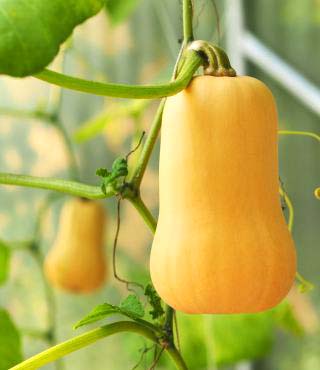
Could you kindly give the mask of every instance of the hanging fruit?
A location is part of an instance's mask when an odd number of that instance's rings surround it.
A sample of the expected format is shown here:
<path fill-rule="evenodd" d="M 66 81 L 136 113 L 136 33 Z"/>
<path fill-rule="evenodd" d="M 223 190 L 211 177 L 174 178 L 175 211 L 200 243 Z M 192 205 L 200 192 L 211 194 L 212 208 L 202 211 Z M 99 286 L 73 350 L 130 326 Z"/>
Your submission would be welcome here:
<path fill-rule="evenodd" d="M 296 270 L 296 256 L 293 242 L 282 214 L 278 189 L 277 114 L 274 99 L 269 89 L 259 80 L 249 77 L 236 77 L 232 73 L 225 54 L 219 49 L 215 49 L 214 61 L 219 63 L 211 75 L 195 77 L 187 89 L 168 99 L 164 111 L 161 138 L 160 165 L 160 210 L 158 224 L 152 248 L 150 266 L 153 284 L 164 301 L 175 309 L 190 313 L 251 313 L 266 310 L 278 304 L 288 293 L 293 283 Z"/>
<path fill-rule="evenodd" d="M 58 229 L 57 236 L 52 247 L 45 260 L 44 269 L 46 275 L 51 284 L 64 290 L 75 293 L 87 293 L 93 291 L 101 286 L 105 280 L 106 268 L 103 246 L 105 215 L 103 207 L 98 202 L 79 198 L 75 198 L 66 202 L 61 213 Z"/>

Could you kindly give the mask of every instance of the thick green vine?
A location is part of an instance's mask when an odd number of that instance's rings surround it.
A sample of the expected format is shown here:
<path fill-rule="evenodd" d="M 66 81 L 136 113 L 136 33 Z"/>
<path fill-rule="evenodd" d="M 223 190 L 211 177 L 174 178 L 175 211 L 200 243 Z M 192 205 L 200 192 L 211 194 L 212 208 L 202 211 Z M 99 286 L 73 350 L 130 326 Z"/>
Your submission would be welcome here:
<path fill-rule="evenodd" d="M 113 84 L 97 82 L 82 79 L 51 71 L 47 69 L 33 76 L 43 81 L 65 88 L 82 92 L 105 96 L 121 98 L 142 99 L 149 99 L 160 98 L 173 95 L 184 89 L 189 83 L 192 77 L 203 61 L 200 55 L 196 52 L 190 49 L 185 56 L 185 62 L 180 74 L 176 80 L 165 84 L 140 86 L 138 85 Z"/>

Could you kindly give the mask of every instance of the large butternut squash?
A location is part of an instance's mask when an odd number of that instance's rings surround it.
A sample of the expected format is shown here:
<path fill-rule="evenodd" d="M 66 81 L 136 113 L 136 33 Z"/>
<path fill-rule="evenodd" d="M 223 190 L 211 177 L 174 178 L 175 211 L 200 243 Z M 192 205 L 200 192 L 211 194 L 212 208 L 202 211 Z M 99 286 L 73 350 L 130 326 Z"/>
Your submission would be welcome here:
<path fill-rule="evenodd" d="M 158 224 L 152 248 L 150 265 L 153 284 L 164 301 L 174 308 L 189 313 L 252 313 L 268 309 L 278 304 L 287 294 L 293 284 L 296 268 L 296 259 L 294 245 L 282 214 L 278 190 L 277 117 L 275 102 L 269 89 L 258 80 L 248 77 L 222 77 L 202 76 L 194 78 L 188 88 L 167 100 L 163 116 L 160 159 L 160 210 Z"/>
<path fill-rule="evenodd" d="M 54 286 L 70 292 L 79 293 L 85 293 L 90 292 L 101 286 L 105 279 L 106 266 L 103 250 L 103 244 L 105 217 L 104 211 L 102 207 L 98 202 L 94 201 L 85 200 L 78 198 L 66 202 L 62 210 L 60 218 L 57 236 L 51 249 L 46 257 L 44 267 L 47 278 Z"/>

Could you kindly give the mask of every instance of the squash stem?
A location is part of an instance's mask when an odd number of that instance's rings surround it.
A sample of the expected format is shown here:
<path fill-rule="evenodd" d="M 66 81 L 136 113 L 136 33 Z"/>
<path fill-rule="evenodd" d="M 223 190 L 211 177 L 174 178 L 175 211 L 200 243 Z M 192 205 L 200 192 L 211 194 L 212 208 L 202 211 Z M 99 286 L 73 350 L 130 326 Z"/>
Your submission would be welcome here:
<path fill-rule="evenodd" d="M 223 76 L 234 77 L 236 76 L 236 72 L 232 67 L 230 63 L 229 59 L 225 51 L 221 48 L 216 45 L 209 44 L 210 49 L 211 48 L 217 59 L 218 64 L 218 68 L 215 72 L 215 76 Z"/>
<path fill-rule="evenodd" d="M 186 45 L 190 42 L 194 40 L 193 29 L 193 5 L 192 0 L 183 0 L 183 32 L 184 38 L 183 43 Z"/>
<path fill-rule="evenodd" d="M 185 88 L 189 83 L 193 75 L 203 62 L 201 56 L 193 50 L 189 50 L 185 56 L 185 62 L 179 76 L 176 80 L 164 84 L 152 85 L 133 85 L 106 83 L 97 82 L 74 77 L 46 69 L 34 76 L 34 77 L 46 82 L 65 88 L 78 91 L 97 95 L 122 98 L 141 99 L 148 99 L 159 98 L 174 95 Z"/>
<path fill-rule="evenodd" d="M 203 40 L 196 40 L 189 44 L 188 50 L 193 50 L 201 53 L 205 56 L 206 60 L 204 67 L 204 75 L 221 76 L 225 76 L 232 77 L 236 76 L 236 71 L 232 67 L 230 63 L 229 59 L 225 51 L 219 47 L 208 42 Z"/>

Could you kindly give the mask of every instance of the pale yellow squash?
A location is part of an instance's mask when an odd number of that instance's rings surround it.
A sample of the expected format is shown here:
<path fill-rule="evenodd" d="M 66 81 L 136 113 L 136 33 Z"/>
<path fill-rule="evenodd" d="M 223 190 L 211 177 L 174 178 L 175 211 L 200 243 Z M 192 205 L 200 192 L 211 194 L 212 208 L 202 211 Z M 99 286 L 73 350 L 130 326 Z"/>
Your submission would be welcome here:
<path fill-rule="evenodd" d="M 48 280 L 55 286 L 64 290 L 75 293 L 88 293 L 100 287 L 104 283 L 106 272 L 106 267 L 105 258 L 103 250 L 103 243 L 105 219 L 105 215 L 103 207 L 98 202 L 76 198 L 66 202 L 63 207 L 60 218 L 56 239 L 45 260 L 44 269 Z"/>
<path fill-rule="evenodd" d="M 167 100 L 163 116 L 160 159 L 160 211 L 158 224 L 152 248 L 150 265 L 153 284 L 164 301 L 174 308 L 189 313 L 252 313 L 268 309 L 276 305 L 285 297 L 292 286 L 296 270 L 296 257 L 294 245 L 280 207 L 277 144 L 277 114 L 274 99 L 268 88 L 258 80 L 248 77 L 222 77 L 202 76 L 194 78 L 188 88 Z"/>

